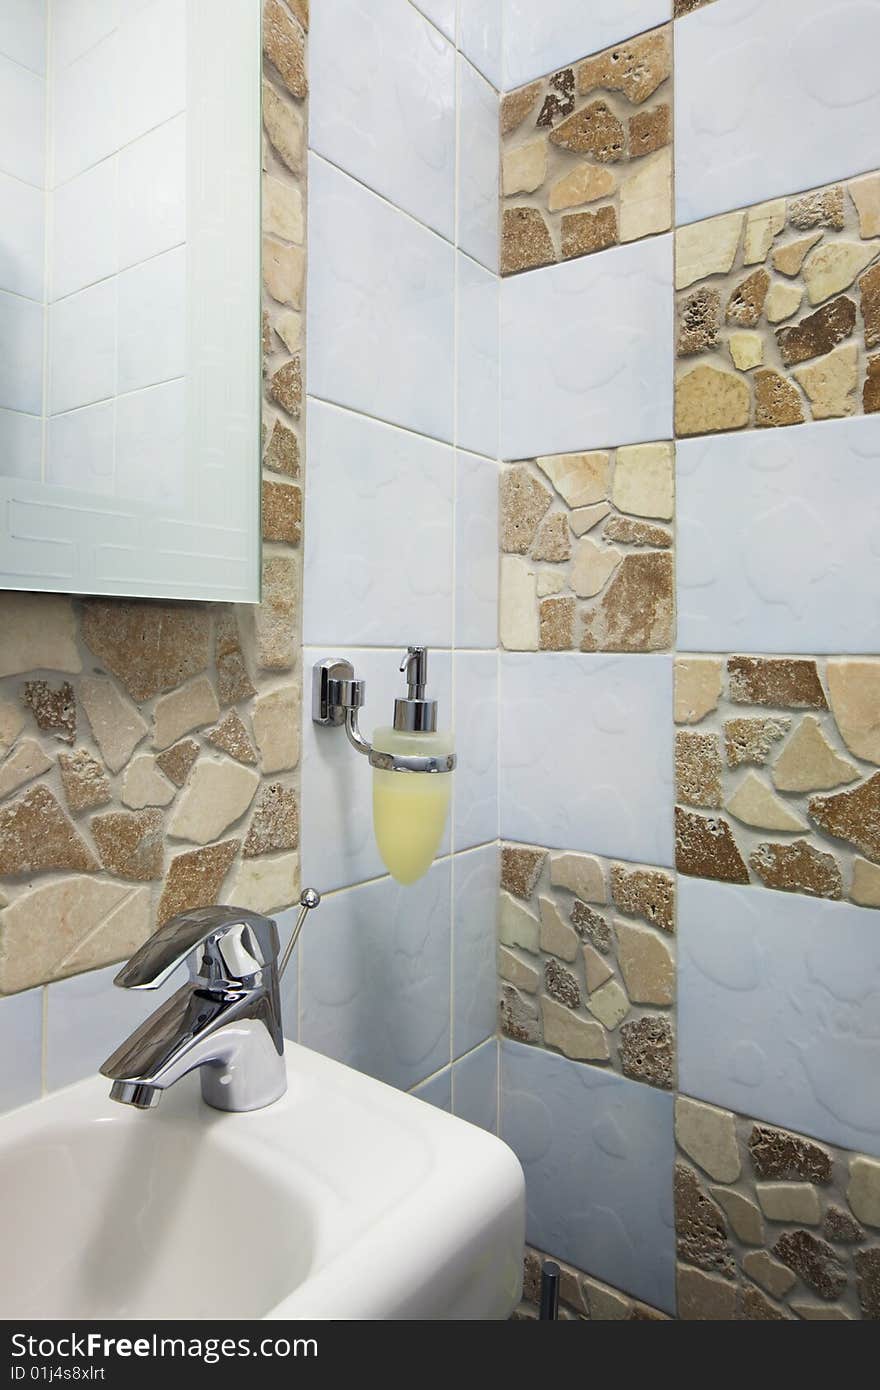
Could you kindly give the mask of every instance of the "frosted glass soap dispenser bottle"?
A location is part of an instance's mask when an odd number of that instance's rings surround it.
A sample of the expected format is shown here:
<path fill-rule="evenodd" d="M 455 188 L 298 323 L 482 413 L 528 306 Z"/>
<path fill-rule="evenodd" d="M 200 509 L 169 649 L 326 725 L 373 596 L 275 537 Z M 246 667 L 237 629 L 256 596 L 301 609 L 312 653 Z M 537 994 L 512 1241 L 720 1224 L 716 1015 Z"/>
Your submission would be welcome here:
<path fill-rule="evenodd" d="M 450 802 L 452 773 L 448 768 L 453 748 L 452 732 L 437 732 L 437 701 L 426 697 L 427 671 L 427 648 L 410 647 L 401 665 L 407 684 L 407 696 L 395 699 L 393 725 L 376 728 L 373 735 L 373 815 L 375 836 L 382 860 L 393 877 L 402 884 L 412 884 L 426 872 L 435 857 L 443 835 Z M 406 771 L 406 760 L 411 759 L 419 771 Z M 387 768 L 381 767 L 382 754 L 389 755 Z"/>

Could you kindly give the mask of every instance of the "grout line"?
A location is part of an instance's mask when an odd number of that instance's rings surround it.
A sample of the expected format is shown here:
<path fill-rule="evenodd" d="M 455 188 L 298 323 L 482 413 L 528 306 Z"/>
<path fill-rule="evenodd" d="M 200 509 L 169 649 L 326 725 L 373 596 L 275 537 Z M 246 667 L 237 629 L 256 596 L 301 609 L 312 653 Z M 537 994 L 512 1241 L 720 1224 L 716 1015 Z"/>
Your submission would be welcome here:
<path fill-rule="evenodd" d="M 455 1065 L 471 1056 L 488 1042 L 496 1041 L 491 1033 L 460 1055 L 446 1063 L 408 1088 L 406 1093 L 410 1094 L 427 1083 L 439 1077 L 448 1070 L 452 1073 Z"/>

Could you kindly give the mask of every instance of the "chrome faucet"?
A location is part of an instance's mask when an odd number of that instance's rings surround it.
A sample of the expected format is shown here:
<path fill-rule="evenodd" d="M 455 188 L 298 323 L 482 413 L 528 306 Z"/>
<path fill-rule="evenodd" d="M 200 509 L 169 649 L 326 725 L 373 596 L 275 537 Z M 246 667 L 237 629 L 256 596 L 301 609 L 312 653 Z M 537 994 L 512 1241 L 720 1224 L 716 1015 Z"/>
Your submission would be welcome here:
<path fill-rule="evenodd" d="M 162 1092 L 195 1068 L 200 1068 L 203 1101 L 217 1109 L 240 1112 L 263 1108 L 283 1096 L 286 1088 L 279 982 L 308 911 L 321 900 L 315 890 L 305 890 L 301 897 L 302 910 L 279 968 L 279 937 L 275 921 L 257 913 L 232 907 L 214 906 L 190 910 L 171 919 L 144 944 L 116 976 L 113 983 L 125 989 L 156 989 L 188 958 L 190 981 L 179 989 L 105 1061 L 99 1070 L 112 1081 L 110 1098 L 145 1110 L 158 1104 Z"/>

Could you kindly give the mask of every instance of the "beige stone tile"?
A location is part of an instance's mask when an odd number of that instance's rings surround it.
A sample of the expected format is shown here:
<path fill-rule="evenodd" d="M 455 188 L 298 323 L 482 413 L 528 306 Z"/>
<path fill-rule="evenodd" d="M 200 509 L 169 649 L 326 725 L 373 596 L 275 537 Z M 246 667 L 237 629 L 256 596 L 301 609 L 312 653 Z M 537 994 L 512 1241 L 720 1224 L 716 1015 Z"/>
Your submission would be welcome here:
<path fill-rule="evenodd" d="M 853 875 L 850 895 L 853 901 L 862 905 L 874 907 L 880 907 L 880 867 L 865 860 L 855 857 L 853 865 Z"/>
<path fill-rule="evenodd" d="M 720 1182 L 736 1182 L 742 1170 L 736 1135 L 735 1117 L 732 1113 L 684 1096 L 678 1096 L 675 1103 L 675 1136 L 680 1147 L 711 1177 Z"/>
<path fill-rule="evenodd" d="M 723 1210 L 733 1232 L 743 1244 L 756 1245 L 764 1244 L 765 1230 L 762 1215 L 759 1206 L 748 1197 L 732 1188 L 711 1185 L 708 1192 Z"/>
<path fill-rule="evenodd" d="M 827 676 L 830 705 L 841 736 L 848 749 L 857 756 L 875 764 L 880 764 L 880 658 L 830 658 L 827 664 Z"/>
<path fill-rule="evenodd" d="M 548 200 L 548 208 L 550 212 L 560 211 L 611 196 L 617 188 L 617 177 L 614 171 L 606 166 L 598 166 L 584 162 L 553 184 L 550 190 Z"/>
<path fill-rule="evenodd" d="M 189 840 L 203 845 L 218 838 L 223 832 L 243 815 L 253 801 L 260 779 L 256 771 L 227 759 L 216 760 L 204 758 L 197 763 L 169 824 L 168 832 L 172 837 Z"/>
<path fill-rule="evenodd" d="M 502 192 L 506 196 L 524 192 L 533 193 L 543 184 L 547 173 L 547 142 L 543 137 L 504 152 L 502 158 Z"/>
<path fill-rule="evenodd" d="M 630 1011 L 630 1004 L 625 991 L 616 979 L 612 978 L 593 992 L 587 1000 L 587 1009 L 609 1030 L 614 1030 Z"/>
<path fill-rule="evenodd" d="M 262 86 L 262 100 L 263 122 L 268 139 L 278 156 L 291 172 L 298 174 L 302 172 L 304 163 L 304 127 L 302 119 L 294 107 L 279 94 L 271 84 L 264 79 Z"/>
<path fill-rule="evenodd" d="M 215 722 L 219 716 L 220 708 L 213 686 L 207 677 L 201 677 L 186 686 L 160 698 L 157 702 L 154 711 L 153 746 L 160 750 L 167 748 L 185 734 L 193 730 Z"/>
<path fill-rule="evenodd" d="M 576 960 L 579 950 L 579 940 L 575 931 L 562 917 L 554 901 L 546 896 L 540 896 L 539 903 L 541 926 L 539 943 L 542 951 L 550 953 L 569 963 Z"/>
<path fill-rule="evenodd" d="M 83 668 L 76 640 L 76 624 L 71 599 L 61 596 L 8 591 L 0 593 L 0 631 L 3 635 L 0 645 L 0 677 L 43 669 L 57 672 L 78 673 Z"/>
<path fill-rule="evenodd" d="M 501 561 L 499 608 L 500 641 L 507 650 L 537 651 L 539 647 L 539 627 L 536 579 L 534 571 L 524 559 L 515 555 L 503 555 Z"/>
<path fill-rule="evenodd" d="M 756 772 L 749 771 L 725 803 L 726 809 L 743 823 L 760 829 L 791 832 L 804 831 L 808 829 L 807 823 L 772 791 Z"/>
<path fill-rule="evenodd" d="M 880 173 L 873 173 L 851 181 L 847 185 L 849 194 L 858 213 L 860 234 L 862 238 L 880 236 Z"/>
<path fill-rule="evenodd" d="M 607 1061 L 610 1055 L 605 1031 L 598 1023 L 582 1018 L 550 997 L 543 995 L 540 1001 L 545 1044 L 550 1047 L 554 1047 L 572 1059 L 587 1061 Z"/>
<path fill-rule="evenodd" d="M 120 691 L 113 681 L 103 677 L 84 679 L 80 686 L 80 698 L 104 761 L 112 772 L 117 772 L 125 765 L 134 749 L 148 731 L 148 725 L 133 703 Z"/>
<path fill-rule="evenodd" d="M 674 462 L 672 444 L 662 442 L 621 447 L 617 450 L 614 471 L 612 498 L 615 506 L 621 511 L 640 516 L 671 520 L 674 512 Z"/>
<path fill-rule="evenodd" d="M 259 695 L 255 701 L 252 719 L 254 734 L 260 754 L 260 764 L 262 772 L 268 774 L 292 769 L 298 764 L 300 752 L 299 722 L 300 718 L 300 692 L 298 684 L 290 684 Z"/>
<path fill-rule="evenodd" d="M 599 593 L 604 587 L 610 576 L 621 562 L 622 554 L 616 547 L 600 546 L 587 537 L 579 539 L 574 554 L 574 558 L 569 577 L 570 586 L 579 597 L 590 597 Z"/>
<path fill-rule="evenodd" d="M 743 330 L 731 334 L 728 340 L 728 349 L 734 365 L 740 370 L 747 371 L 762 365 L 764 360 L 764 341 L 759 333 Z"/>
<path fill-rule="evenodd" d="M 291 852 L 268 857 L 241 860 L 225 897 L 228 903 L 260 913 L 272 913 L 289 907 L 297 901 L 299 889 L 299 862 L 297 853 Z"/>
<path fill-rule="evenodd" d="M 863 1156 L 855 1156 L 850 1159 L 849 1169 L 850 1179 L 846 1194 L 851 1210 L 858 1220 L 871 1227 L 880 1228 L 880 1161 Z"/>
<path fill-rule="evenodd" d="M 286 241 L 303 244 L 305 231 L 302 193 L 295 184 L 264 173 L 262 181 L 262 223 L 264 232 Z"/>
<path fill-rule="evenodd" d="M 0 993 L 10 993 L 79 972 L 94 969 L 128 957 L 147 939 L 151 930 L 150 895 L 149 888 L 137 888 L 76 875 L 24 891 L 3 913 L 3 942 L 0 954 Z"/>
<path fill-rule="evenodd" d="M 576 509 L 605 501 L 609 495 L 610 483 L 610 454 L 601 452 L 577 453 L 540 457 L 536 460 L 537 464 L 569 507 Z"/>
<path fill-rule="evenodd" d="M 816 305 L 850 286 L 858 275 L 880 251 L 880 239 L 864 243 L 839 240 L 818 246 L 807 255 L 802 271 L 810 304 Z"/>
<path fill-rule="evenodd" d="M 508 893 L 502 891 L 499 902 L 499 941 L 506 946 L 517 946 L 537 956 L 539 950 L 540 924 L 538 918 Z"/>
<path fill-rule="evenodd" d="M 35 739 L 25 738 L 20 741 L 6 759 L 0 765 L 0 798 L 4 798 L 51 767 L 52 763 Z"/>
<path fill-rule="evenodd" d="M 802 285 L 788 283 L 781 281 L 776 281 L 771 286 L 766 297 L 764 308 L 767 319 L 771 324 L 780 322 L 794 315 L 800 307 L 804 292 Z"/>
<path fill-rule="evenodd" d="M 627 243 L 642 237 L 668 231 L 672 224 L 672 149 L 666 147 L 636 163 L 621 182 L 620 195 L 619 238 L 622 243 Z"/>
<path fill-rule="evenodd" d="M 598 904 L 605 903 L 607 899 L 603 866 L 595 856 L 571 852 L 550 855 L 550 881 L 552 885 L 567 888 L 583 901 Z"/>
<path fill-rule="evenodd" d="M 677 379 L 675 386 L 675 433 L 684 436 L 743 428 L 749 423 L 751 395 L 747 380 L 732 373 L 702 364 Z"/>
<path fill-rule="evenodd" d="M 687 657 L 677 656 L 674 665 L 674 718 L 676 723 L 696 724 L 717 708 L 721 697 L 723 667 L 720 659 L 713 657 Z"/>
<path fill-rule="evenodd" d="M 771 773 L 775 785 L 780 791 L 795 792 L 826 790 L 856 780 L 860 774 L 854 764 L 837 753 L 829 742 L 818 719 L 807 714 L 799 723 L 789 742 L 773 763 Z"/>
<path fill-rule="evenodd" d="M 786 217 L 786 200 L 782 198 L 751 207 L 747 210 L 743 252 L 743 264 L 747 266 L 764 262 L 774 239 L 784 229 Z"/>
<path fill-rule="evenodd" d="M 675 1001 L 675 964 L 669 949 L 663 940 L 649 929 L 617 919 L 614 924 L 618 947 L 617 957 L 629 999 L 634 1003 L 667 1006 Z"/>
<path fill-rule="evenodd" d="M 763 1213 L 770 1220 L 787 1224 L 808 1225 L 819 1225 L 821 1218 L 821 1210 L 817 1190 L 812 1184 L 801 1182 L 786 1182 L 764 1183 L 758 1182 L 754 1188 Z"/>
<path fill-rule="evenodd" d="M 675 288 L 681 289 L 712 274 L 726 274 L 731 270 L 741 238 L 745 216 L 744 212 L 736 211 L 722 216 L 693 223 L 677 229 L 675 235 Z"/>
<path fill-rule="evenodd" d="M 174 799 L 175 789 L 172 783 L 157 766 L 155 758 L 148 754 L 142 754 L 134 758 L 127 768 L 123 780 L 121 791 L 121 799 L 125 805 L 133 809 L 140 809 L 151 806 L 161 807 L 169 804 Z"/>
<path fill-rule="evenodd" d="M 537 991 L 541 980 L 540 972 L 532 965 L 524 961 L 513 952 L 500 946 L 498 954 L 499 973 L 502 978 L 518 989 L 522 989 L 534 995 Z"/>
<path fill-rule="evenodd" d="M 822 238 L 824 234 L 821 230 L 784 244 L 774 249 L 771 260 L 774 268 L 781 273 L 790 276 L 797 275 L 800 271 L 807 254 Z"/>

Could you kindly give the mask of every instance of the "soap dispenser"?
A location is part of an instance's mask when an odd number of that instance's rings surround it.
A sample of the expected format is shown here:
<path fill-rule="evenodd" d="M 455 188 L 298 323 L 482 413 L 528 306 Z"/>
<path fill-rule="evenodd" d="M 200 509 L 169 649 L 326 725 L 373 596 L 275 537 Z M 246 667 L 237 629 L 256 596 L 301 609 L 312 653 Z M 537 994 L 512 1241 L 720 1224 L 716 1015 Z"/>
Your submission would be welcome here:
<path fill-rule="evenodd" d="M 428 652 L 425 647 L 410 647 L 400 666 L 407 683 L 407 695 L 394 700 L 393 725 L 375 728 L 373 736 L 373 821 L 377 846 L 387 870 L 401 884 L 412 884 L 428 870 L 439 848 L 446 822 L 451 797 L 453 740 L 451 732 L 437 732 L 437 701 L 426 697 Z"/>

